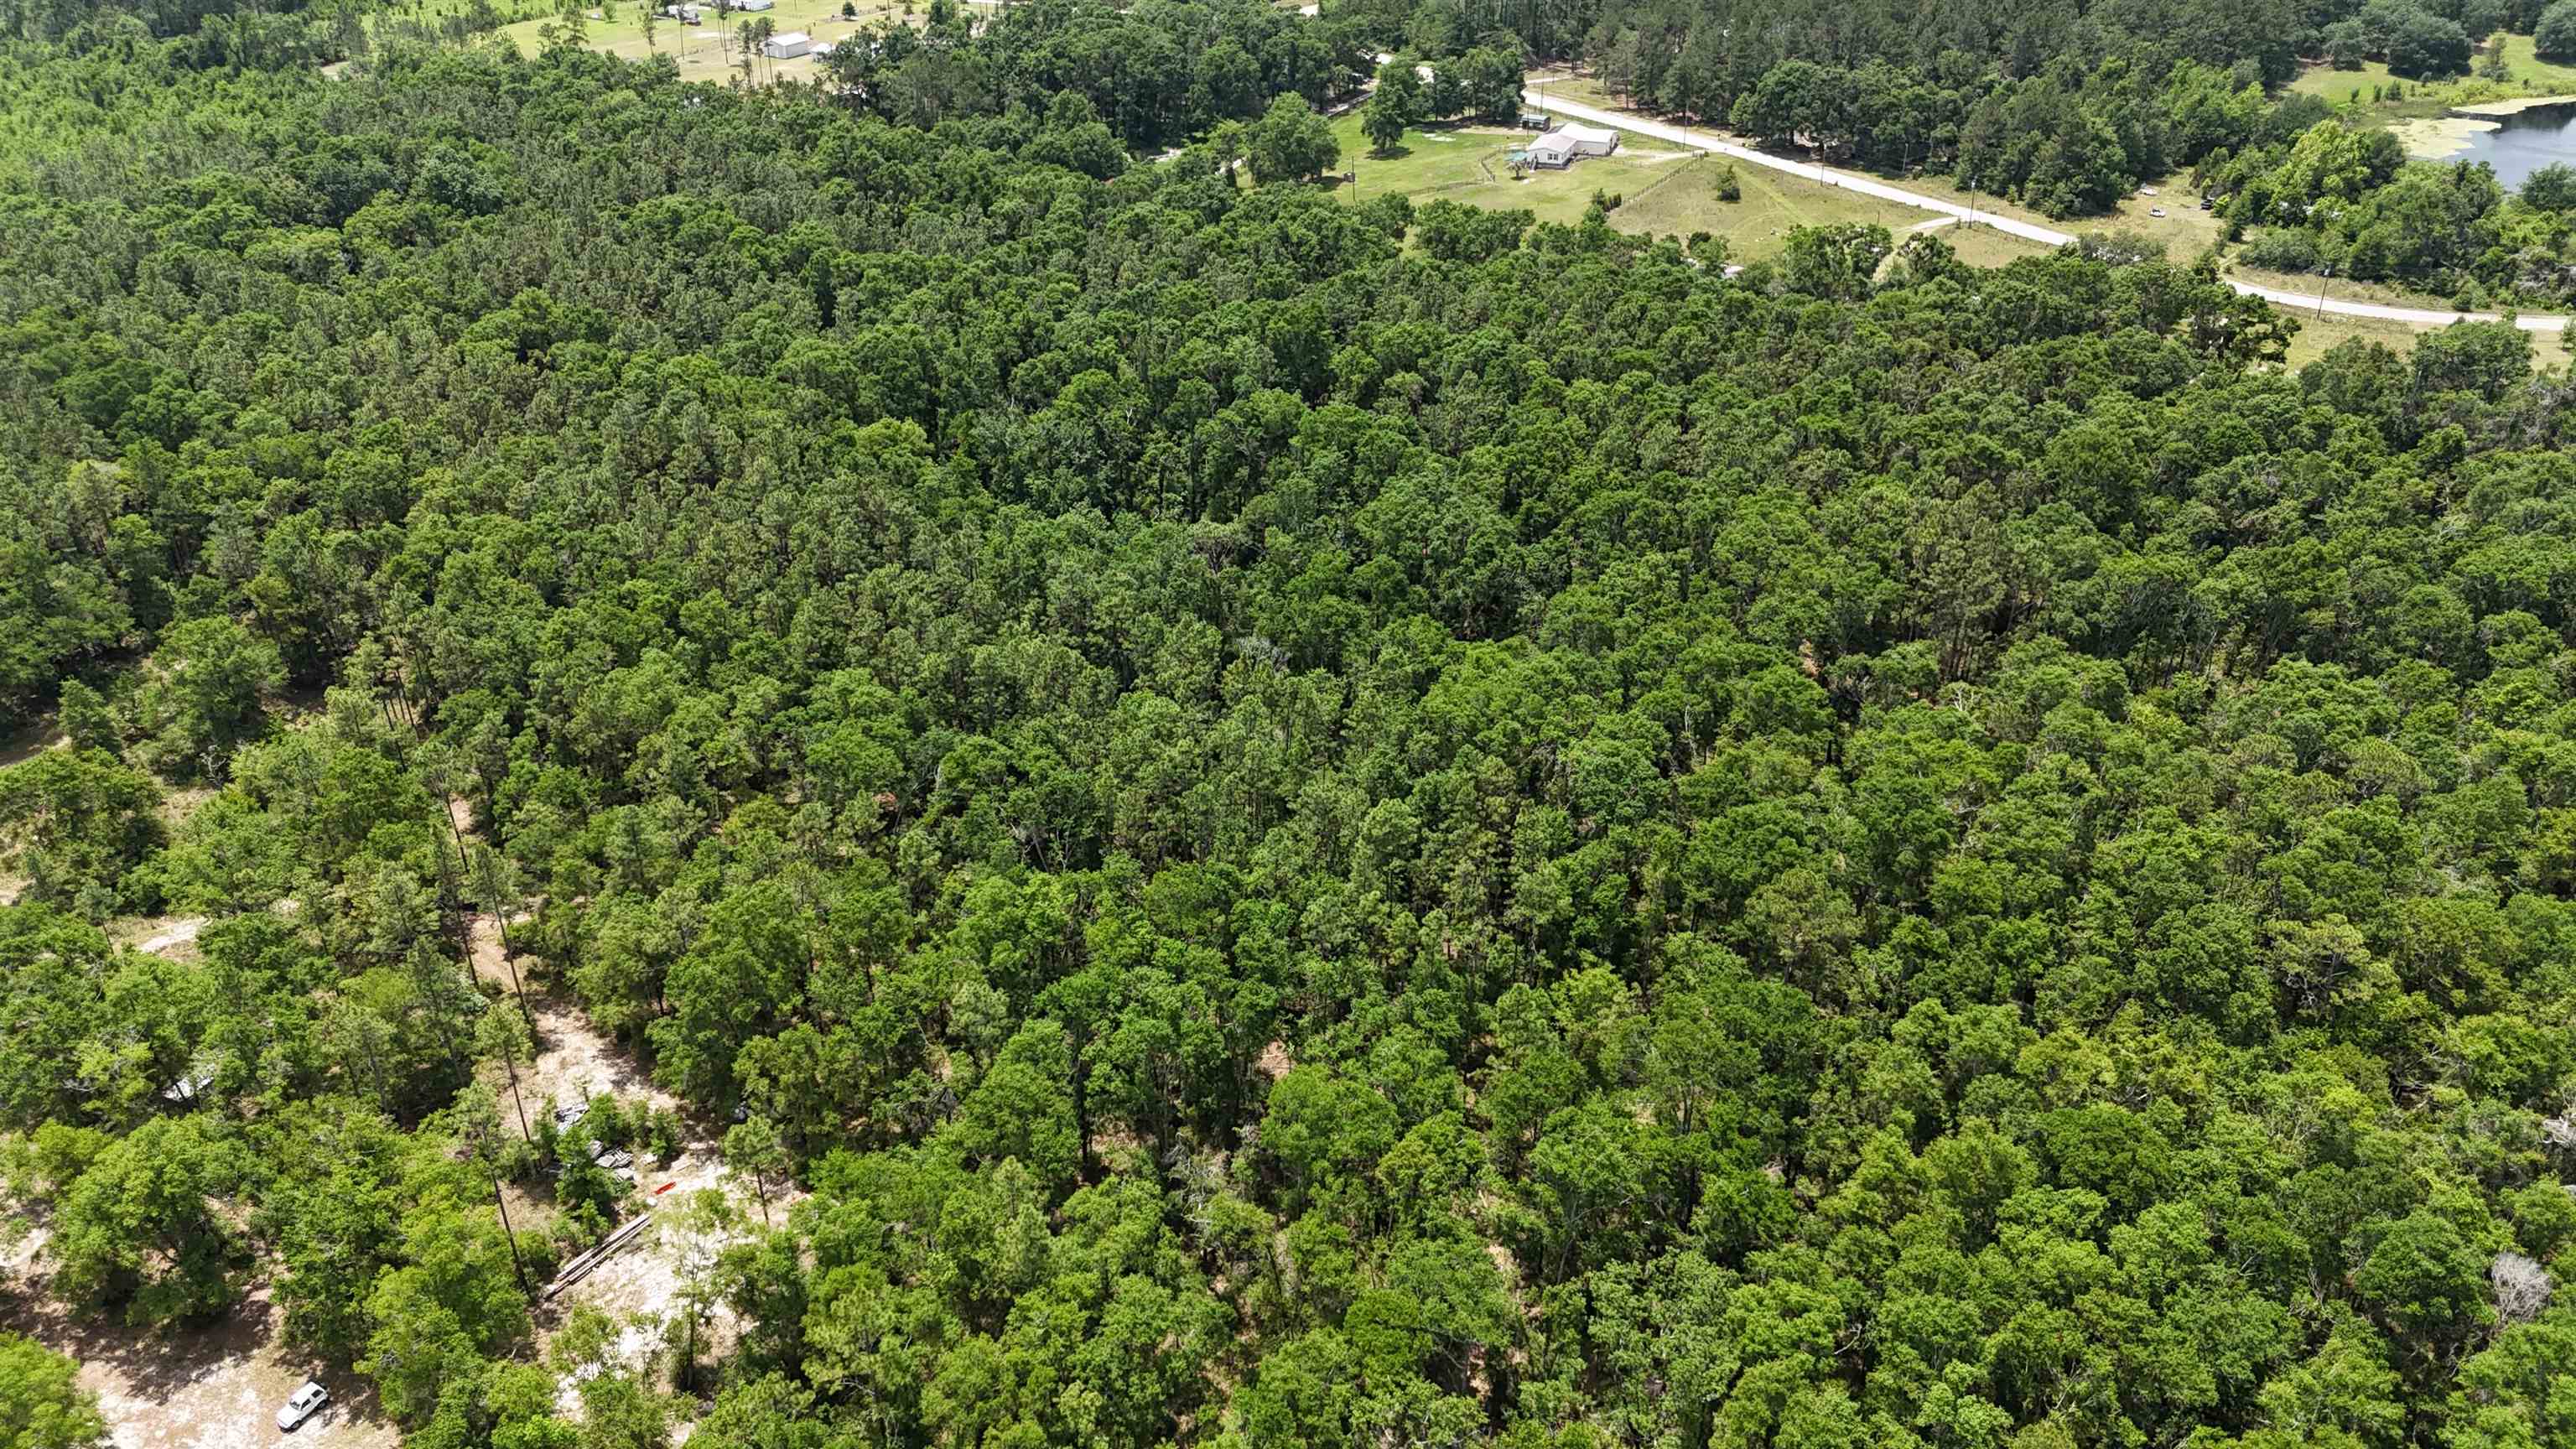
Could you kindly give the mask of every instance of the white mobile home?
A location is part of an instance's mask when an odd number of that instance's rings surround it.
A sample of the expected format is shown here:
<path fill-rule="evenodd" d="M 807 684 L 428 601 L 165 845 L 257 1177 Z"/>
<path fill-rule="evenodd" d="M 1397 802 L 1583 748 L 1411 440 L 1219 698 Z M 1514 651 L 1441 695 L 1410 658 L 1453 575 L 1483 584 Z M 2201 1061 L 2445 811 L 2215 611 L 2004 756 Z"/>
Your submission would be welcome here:
<path fill-rule="evenodd" d="M 740 12 L 757 12 L 771 10 L 774 6 L 775 0 L 732 0 L 731 9 Z"/>
<path fill-rule="evenodd" d="M 1580 156 L 1605 156 L 1614 153 L 1619 143 L 1618 133 L 1608 129 L 1569 124 L 1531 140 L 1527 148 L 1528 157 L 1535 165 L 1556 169 L 1565 168 Z"/>
<path fill-rule="evenodd" d="M 775 34 L 762 44 L 762 55 L 772 59 L 784 59 L 805 56 L 813 50 L 814 44 L 811 35 L 802 31 L 789 31 Z"/>

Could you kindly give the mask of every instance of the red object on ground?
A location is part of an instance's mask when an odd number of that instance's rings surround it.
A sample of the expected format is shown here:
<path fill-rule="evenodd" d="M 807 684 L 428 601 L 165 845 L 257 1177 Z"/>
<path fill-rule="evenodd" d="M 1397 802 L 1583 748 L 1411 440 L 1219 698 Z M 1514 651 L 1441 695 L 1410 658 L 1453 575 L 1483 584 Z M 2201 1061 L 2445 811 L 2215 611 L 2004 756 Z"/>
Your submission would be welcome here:
<path fill-rule="evenodd" d="M 667 1182 L 654 1190 L 653 1196 L 658 1196 L 669 1191 L 677 1186 L 676 1181 L 671 1182 Z"/>

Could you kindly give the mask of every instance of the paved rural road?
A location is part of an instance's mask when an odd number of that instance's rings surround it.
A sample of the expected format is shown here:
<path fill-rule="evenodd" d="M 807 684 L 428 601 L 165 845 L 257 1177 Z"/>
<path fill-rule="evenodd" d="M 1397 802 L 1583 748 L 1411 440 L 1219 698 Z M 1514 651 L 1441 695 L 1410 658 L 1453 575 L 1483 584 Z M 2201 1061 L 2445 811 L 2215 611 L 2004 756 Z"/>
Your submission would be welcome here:
<path fill-rule="evenodd" d="M 1924 195 L 1862 175 L 1795 161 L 1666 123 L 1575 102 L 1547 98 L 1534 90 L 1524 92 L 1525 102 L 1539 109 L 1743 160 L 1826 185 L 1843 187 L 1860 194 L 1981 224 L 2050 247 L 2074 241 L 2073 234 L 2013 218 L 1960 201 Z M 2457 320 L 2500 321 L 2499 314 L 2385 305 L 2328 298 L 2321 305 L 2326 313 L 2437 327 Z M 2227 284 L 2242 294 L 2258 296 L 2294 311 L 2317 312 L 2320 304 L 2316 295 L 2229 279 Z M 2570 324 L 2567 316 L 2522 314 L 2513 319 L 2522 330 L 2559 333 Z"/>

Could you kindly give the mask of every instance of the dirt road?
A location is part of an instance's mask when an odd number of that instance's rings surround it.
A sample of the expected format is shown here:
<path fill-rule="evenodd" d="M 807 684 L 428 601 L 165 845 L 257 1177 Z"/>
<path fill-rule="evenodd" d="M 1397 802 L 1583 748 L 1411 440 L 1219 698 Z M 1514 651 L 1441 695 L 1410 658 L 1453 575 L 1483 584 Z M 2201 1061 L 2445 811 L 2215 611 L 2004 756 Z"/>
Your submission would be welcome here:
<path fill-rule="evenodd" d="M 541 1339 L 576 1305 L 593 1305 L 629 1323 L 616 1354 L 636 1368 L 660 1341 L 659 1328 L 680 1302 L 682 1278 L 691 1263 L 708 1261 L 723 1241 L 691 1239 L 678 1226 L 682 1205 L 706 1189 L 732 1190 L 722 1167 L 718 1141 L 711 1131 L 682 1114 L 686 1126 L 678 1154 L 666 1162 L 637 1154 L 639 1201 L 653 1222 L 540 1313 Z M 655 1084 L 633 1054 L 605 1036 L 569 996 L 529 988 L 526 1004 L 535 1026 L 536 1055 L 520 1067 L 518 1088 L 533 1122 L 549 1097 L 563 1106 L 603 1091 L 677 1114 L 679 1101 Z M 500 924 L 490 913 L 477 913 L 468 922 L 469 956 L 476 976 L 502 991 L 505 1011 L 517 1009 L 516 991 L 527 984 L 528 961 L 511 962 Z M 699 1335 L 702 1358 L 737 1336 L 730 1308 L 719 1304 Z M 731 1194 L 744 1232 L 759 1221 L 759 1207 L 739 1193 Z M 471 812 L 459 801 L 452 804 L 460 833 L 471 835 Z M 561 1400 L 564 1412 L 579 1416 L 576 1386 L 566 1383 Z M 496 1090 L 508 1090 L 496 1063 L 490 1070 Z M 771 1215 L 782 1212 L 784 1199 L 773 1194 Z M 510 930 L 515 941 L 521 922 L 514 916 Z"/>

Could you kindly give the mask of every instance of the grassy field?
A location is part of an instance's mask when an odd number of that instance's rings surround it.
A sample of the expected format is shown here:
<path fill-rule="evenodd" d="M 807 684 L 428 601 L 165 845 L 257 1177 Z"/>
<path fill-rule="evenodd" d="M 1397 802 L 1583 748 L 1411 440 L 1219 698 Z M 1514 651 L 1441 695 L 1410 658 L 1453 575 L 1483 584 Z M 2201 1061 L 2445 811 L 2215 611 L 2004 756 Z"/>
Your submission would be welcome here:
<path fill-rule="evenodd" d="M 2198 197 L 2188 186 L 2187 176 L 2179 173 L 2156 181 L 2157 197 L 2130 196 L 2106 215 L 2071 223 L 2056 221 L 1991 195 L 1969 193 L 1942 176 L 1880 174 L 1923 195 L 1974 205 L 1980 211 L 2075 232 L 2130 231 L 2164 242 L 2169 259 L 2187 262 L 2218 241 L 2224 229 L 2214 214 L 2198 210 Z M 1558 71 L 1545 78 L 1543 95 L 1606 108 L 1623 109 L 1621 98 L 1609 94 L 1591 77 L 1567 77 Z M 1898 218 L 1887 222 L 1895 230 L 1927 220 L 1926 213 L 1908 208 L 1889 207 Z M 2018 247 L 2015 256 L 2036 249 L 1989 231 L 1990 252 L 2002 247 Z M 1767 173 L 1774 188 L 1813 189 L 1776 173 Z M 1738 163 L 1739 174 L 1749 180 L 1763 169 Z M 1970 244 L 1960 232 L 1948 238 L 1966 254 Z M 1712 133 L 1741 144 L 1743 139 L 1718 130 Z M 2151 209 L 2161 207 L 2168 215 L 2152 217 Z"/>
<path fill-rule="evenodd" d="M 1731 260 L 1747 264 L 1777 256 L 1794 228 L 1844 223 L 1867 223 L 1885 226 L 1900 238 L 1934 218 L 1921 211 L 1813 183 L 1739 162 L 1734 163 L 1742 198 L 1732 203 L 1718 199 L 1715 188 L 1725 162 L 1712 157 L 1691 162 L 1649 193 L 1631 197 L 1611 219 L 1615 228 L 1632 233 L 1687 237 L 1702 230 L 1727 239 Z M 1964 229 L 1952 224 L 1939 232 L 1969 262 L 1994 265 L 2041 249 L 1983 228 Z"/>
<path fill-rule="evenodd" d="M 2295 366 L 2349 336 L 2374 337 L 2401 351 L 2430 328 L 2391 322 L 2318 313 L 2311 308 L 2291 306 L 2282 309 L 2299 318 L 2304 330 L 2292 347 L 2291 360 Z M 2445 305 L 2446 299 L 2391 286 L 2323 278 L 2324 296 L 2333 299 L 2418 307 Z M 2237 279 L 2316 297 L 2321 278 L 2233 265 L 2228 274 Z M 2532 333 L 2534 367 L 2566 368 L 2571 360 L 2564 333 Z"/>
<path fill-rule="evenodd" d="M 2230 276 L 2260 285 L 2295 292 L 2312 299 L 2321 294 L 2330 299 L 2401 306 L 2442 308 L 2450 305 L 2450 298 L 2387 284 L 2355 281 L 2341 277 L 2321 278 L 2313 274 L 2285 272 L 2233 264 L 2228 269 Z"/>
<path fill-rule="evenodd" d="M 1938 235 L 1949 244 L 1962 261 L 1975 266 L 2001 266 L 2019 258 L 2046 254 L 2049 249 L 2025 238 L 2010 235 L 1983 224 L 1960 223 L 1939 228 Z"/>
<path fill-rule="evenodd" d="M 2319 357 L 2338 344 L 2356 338 L 2375 340 L 2402 354 L 2409 352 L 2417 340 L 2433 329 L 2400 323 L 2330 314 L 2320 317 L 2312 312 L 2299 314 L 2300 330 L 2288 350 L 2287 365 L 2292 371 Z M 2563 333 L 2531 333 L 2533 369 L 2566 370 L 2571 358 Z"/>
<path fill-rule="evenodd" d="M 1531 75 L 1527 85 L 1548 98 L 1559 98 L 1572 102 L 1612 109 L 1626 109 L 1626 99 L 1610 93 L 1593 77 L 1569 75 L 1561 70 Z"/>
<path fill-rule="evenodd" d="M 2424 330 L 2399 323 L 2332 315 L 2321 317 L 2309 312 L 2297 315 L 2300 329 L 2290 345 L 2286 366 L 2296 370 L 2343 342 L 2357 338 L 2375 340 L 2401 353 L 2407 352 Z"/>
<path fill-rule="evenodd" d="M 2368 60 L 2358 69 L 2337 69 L 2325 64 L 2309 64 L 2286 88 L 2292 93 L 2315 95 L 2341 108 L 2354 105 L 2353 93 L 2358 90 L 2360 110 L 2381 112 L 2390 118 L 2438 110 L 2440 105 L 2429 98 L 2417 100 L 2415 82 L 2403 82 L 2409 96 L 2402 102 L 2371 101 L 2374 90 L 2383 90 L 2393 78 L 2383 63 Z M 2428 92 L 2441 90 L 2439 85 L 2425 88 Z"/>
<path fill-rule="evenodd" d="M 774 9 L 754 15 L 733 15 L 728 26 L 718 26 L 711 0 L 705 5 L 706 23 L 687 27 L 672 19 L 658 19 L 649 45 L 641 25 L 641 0 L 615 0 L 611 5 L 588 11 L 583 40 L 590 48 L 637 60 L 657 52 L 677 58 L 683 80 L 721 80 L 740 73 L 740 54 L 731 37 L 742 25 L 766 17 L 778 32 L 805 31 L 820 41 L 835 41 L 882 17 L 905 13 L 901 0 L 855 0 L 856 19 L 843 17 L 843 0 L 778 0 Z M 562 25 L 562 21 L 550 17 L 523 21 L 503 28 L 498 35 L 515 43 L 521 52 L 532 54 L 543 48 L 545 29 Z M 755 60 L 754 79 L 809 78 L 817 65 L 809 59 Z"/>
<path fill-rule="evenodd" d="M 1624 230 L 1683 234 L 1703 229 L 1729 236 L 1738 259 L 1753 261 L 1774 253 L 1791 227 L 1843 220 L 1877 221 L 1900 233 L 1924 220 L 1924 213 L 1888 205 L 1877 215 L 1847 194 L 1809 201 L 1813 187 L 1739 162 L 1746 200 L 1731 208 L 1685 176 L 1622 209 L 1613 221 Z M 2059 223 L 1989 195 L 1971 195 L 1941 176 L 1889 177 L 1920 194 L 1974 205 L 1980 211 L 2083 234 L 2121 230 L 2162 241 L 2170 260 L 2187 263 L 2223 241 L 2223 225 L 2213 213 L 2201 211 L 2185 174 L 2154 182 L 2156 197 L 2131 195 L 2105 216 Z M 2537 62 L 2529 36 L 2499 35 L 2513 79 L 2501 84 L 2472 79 L 2420 89 L 2410 84 L 2404 102 L 2368 104 L 2369 87 L 2389 80 L 2384 66 L 2340 72 L 2313 67 L 2292 88 L 2338 100 L 2357 82 L 2363 90 L 2362 116 L 2386 124 L 2437 112 L 2444 106 L 2528 94 L 2576 94 L 2576 67 Z M 2292 349 L 2293 366 L 2310 359 L 2349 336 L 2371 336 L 2403 350 L 2426 329 L 2366 319 L 2301 314 L 2306 328 Z M 1982 227 L 1950 226 L 1941 233 L 1966 261 L 1995 266 L 2040 248 Z M 2440 307 L 2448 300 L 2393 287 L 2335 278 L 2322 282 L 2329 299 Z M 1547 95 L 1610 108 L 1620 104 L 1592 79 L 1555 72 L 1546 77 Z M 2314 296 L 2321 279 L 2233 266 L 2230 273 L 2248 281 Z M 2560 334 L 2534 333 L 2535 366 L 2567 368 L 2571 357 Z"/>
<path fill-rule="evenodd" d="M 1408 129 L 1389 157 L 1372 156 L 1356 110 L 1333 123 L 1346 168 L 1355 173 L 1356 185 L 1338 188 L 1344 198 L 1362 200 L 1397 191 L 1419 202 L 1444 198 L 1489 208 L 1531 210 L 1540 220 L 1570 223 L 1580 219 L 1596 190 L 1634 199 L 1690 159 L 1690 154 L 1677 146 L 1631 136 L 1613 156 L 1583 159 L 1563 171 L 1541 171 L 1513 180 L 1506 157 L 1530 136 L 1507 127 L 1464 126 Z"/>
<path fill-rule="evenodd" d="M 1390 158 L 1373 157 L 1354 112 L 1335 122 L 1335 133 L 1357 184 L 1339 189 L 1343 197 L 1360 201 L 1395 190 L 1419 202 L 1442 198 L 1490 208 L 1531 210 L 1540 220 L 1569 223 L 1579 220 L 1596 191 L 1619 196 L 1623 203 L 1612 215 L 1612 225 L 1629 233 L 1687 237 L 1702 230 L 1727 239 L 1733 259 L 1747 263 L 1776 255 L 1794 228 L 1848 222 L 1876 223 L 1900 234 L 1931 219 L 1919 210 L 1816 185 L 1741 162 L 1733 163 L 1743 196 L 1732 204 L 1717 199 L 1715 188 L 1722 162 L 1666 141 L 1630 134 L 1613 156 L 1583 159 L 1563 171 L 1541 171 L 1515 181 L 1506 162 L 1528 134 L 1494 126 L 1409 129 Z M 1948 227 L 1944 237 L 1973 263 L 1994 264 L 2040 249 L 1982 228 Z"/>
<path fill-rule="evenodd" d="M 2164 244 L 2168 259 L 2187 263 L 2219 241 L 2225 228 L 2214 212 L 2200 211 L 2198 194 L 2189 187 L 2188 173 L 2177 173 L 2150 183 L 2158 194 L 2152 197 L 2134 194 L 2122 199 L 2108 214 L 2070 220 L 2049 218 L 1991 195 L 1969 193 L 1944 176 L 1890 176 L 1885 178 L 1925 195 L 1974 205 L 1977 210 L 2078 234 L 2119 231 L 2146 236 Z M 2168 214 L 2159 218 L 2150 213 L 2159 207 Z"/>
<path fill-rule="evenodd" d="M 2448 107 L 2494 100 L 2576 94 L 2576 66 L 2538 60 L 2532 37 L 2500 33 L 2488 45 L 2499 48 L 2511 75 L 2501 82 L 2472 77 L 2436 82 L 2418 82 L 2392 77 L 2383 63 L 2365 62 L 2359 69 L 2339 70 L 2323 65 L 2310 66 L 2291 82 L 2290 91 L 2318 96 L 2359 118 L 2382 123 L 2440 115 Z M 2395 79 L 2402 84 L 2405 94 L 2401 100 L 2373 99 L 2374 92 L 2382 92 Z"/>
<path fill-rule="evenodd" d="M 2501 34 L 2495 40 L 2503 46 L 2503 58 L 2516 82 L 2529 82 L 2536 93 L 2576 95 L 2576 64 L 2540 61 L 2536 56 L 2534 38 L 2525 35 Z"/>

